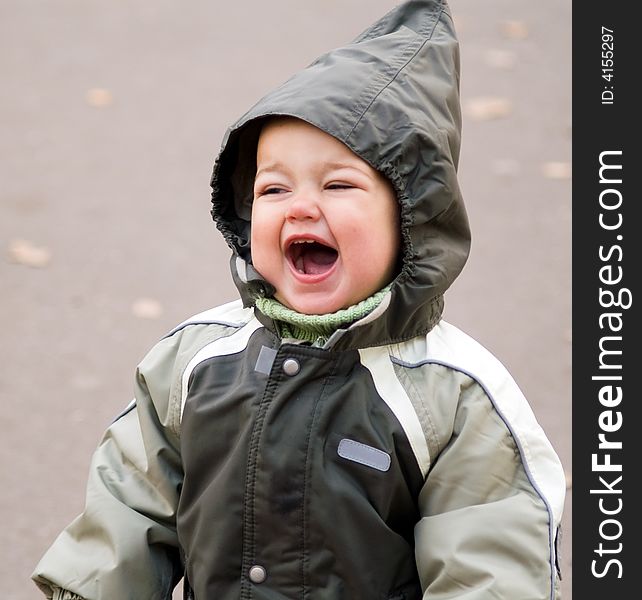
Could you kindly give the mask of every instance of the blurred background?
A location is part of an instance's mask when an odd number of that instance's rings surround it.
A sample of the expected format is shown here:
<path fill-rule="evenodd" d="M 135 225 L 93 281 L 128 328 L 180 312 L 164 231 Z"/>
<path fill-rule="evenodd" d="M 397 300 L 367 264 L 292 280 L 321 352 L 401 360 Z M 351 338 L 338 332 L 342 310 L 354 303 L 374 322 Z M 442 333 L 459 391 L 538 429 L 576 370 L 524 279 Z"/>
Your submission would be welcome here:
<path fill-rule="evenodd" d="M 25 600 L 40 597 L 29 577 L 36 563 L 61 529 L 82 509 L 89 458 L 104 429 L 131 399 L 135 365 L 159 338 L 188 316 L 237 297 L 228 270 L 229 251 L 209 218 L 209 176 L 226 128 L 261 96 L 326 50 L 347 42 L 396 4 L 390 0 L 285 0 L 233 2 L 146 0 L 0 0 L 0 157 L 0 427 L 0 513 L 2 520 L 0 555 L 0 593 L 4 599 Z M 460 177 L 473 231 L 472 257 L 446 298 L 446 318 L 489 348 L 511 370 L 560 456 L 568 476 L 561 556 L 564 598 L 571 598 L 571 482 L 570 315 L 571 0 L 450 0 L 461 43 L 463 130 Z"/>

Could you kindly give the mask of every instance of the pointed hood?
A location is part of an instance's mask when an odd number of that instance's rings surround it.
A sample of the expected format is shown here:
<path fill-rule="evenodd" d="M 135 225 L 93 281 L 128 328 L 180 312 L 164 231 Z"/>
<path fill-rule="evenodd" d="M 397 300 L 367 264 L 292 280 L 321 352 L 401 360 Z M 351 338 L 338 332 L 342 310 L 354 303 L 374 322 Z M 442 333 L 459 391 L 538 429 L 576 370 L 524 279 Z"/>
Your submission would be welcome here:
<path fill-rule="evenodd" d="M 462 269 L 469 253 L 470 237 L 467 218 L 457 179 L 461 124 L 459 96 L 459 49 L 449 9 L 444 0 L 417 0 L 401 3 L 350 43 L 325 54 L 266 96 L 227 130 L 212 176 L 212 215 L 233 252 L 231 264 L 233 276 L 245 305 L 252 305 L 257 295 L 271 295 L 274 290 L 252 267 L 250 249 L 250 218 L 256 162 L 256 148 L 261 125 L 266 116 L 285 115 L 301 118 L 338 139 L 392 182 L 400 205 L 402 236 L 402 267 L 385 300 L 369 317 L 338 333 L 330 340 L 335 348 L 367 347 L 410 338 L 428 332 L 441 316 L 444 293 Z"/>

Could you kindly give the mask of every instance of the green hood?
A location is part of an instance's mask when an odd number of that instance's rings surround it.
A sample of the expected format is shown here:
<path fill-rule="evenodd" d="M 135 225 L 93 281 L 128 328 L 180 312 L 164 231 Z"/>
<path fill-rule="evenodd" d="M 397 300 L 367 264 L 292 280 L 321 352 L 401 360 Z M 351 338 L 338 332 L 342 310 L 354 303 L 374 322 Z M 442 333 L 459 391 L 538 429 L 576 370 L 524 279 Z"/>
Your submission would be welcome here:
<path fill-rule="evenodd" d="M 341 330 L 330 339 L 331 346 L 340 349 L 381 345 L 427 333 L 440 318 L 443 307 L 443 294 L 463 268 L 471 245 L 468 222 L 457 179 L 461 124 L 459 96 L 459 48 L 447 2 L 436 0 L 403 2 L 347 45 L 328 52 L 259 101 L 227 131 L 212 174 L 212 215 L 233 252 L 231 263 L 233 276 L 245 305 L 252 306 L 257 295 L 270 295 L 274 289 L 252 268 L 250 250 L 250 219 L 257 139 L 263 119 L 275 115 L 290 115 L 308 122 L 335 137 L 392 181 L 400 205 L 403 251 L 402 267 L 391 287 L 389 296 L 370 316 L 347 330 Z"/>

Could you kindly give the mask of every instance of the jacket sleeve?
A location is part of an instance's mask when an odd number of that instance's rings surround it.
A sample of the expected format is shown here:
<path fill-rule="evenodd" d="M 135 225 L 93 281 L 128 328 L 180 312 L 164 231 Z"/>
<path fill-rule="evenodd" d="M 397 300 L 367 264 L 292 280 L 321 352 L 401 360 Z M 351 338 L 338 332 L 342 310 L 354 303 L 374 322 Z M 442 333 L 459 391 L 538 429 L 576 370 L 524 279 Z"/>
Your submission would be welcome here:
<path fill-rule="evenodd" d="M 560 587 L 555 545 L 565 491 L 563 472 L 559 460 L 518 388 L 510 378 L 497 389 L 498 399 L 487 388 L 461 374 L 456 409 L 447 419 L 450 436 L 446 438 L 427 476 L 419 498 L 420 518 L 415 530 L 417 564 L 425 600 L 482 600 L 499 599 L 560 600 Z"/>
<path fill-rule="evenodd" d="M 135 402 L 108 428 L 92 458 L 87 488 L 85 510 L 58 537 L 37 566 L 32 577 L 40 589 L 49 597 L 60 598 L 158 600 L 171 598 L 172 590 L 182 575 L 175 522 L 178 499 L 182 478 L 175 404 L 171 382 L 175 368 L 171 340 L 164 340 L 146 358 L 137 371 Z"/>

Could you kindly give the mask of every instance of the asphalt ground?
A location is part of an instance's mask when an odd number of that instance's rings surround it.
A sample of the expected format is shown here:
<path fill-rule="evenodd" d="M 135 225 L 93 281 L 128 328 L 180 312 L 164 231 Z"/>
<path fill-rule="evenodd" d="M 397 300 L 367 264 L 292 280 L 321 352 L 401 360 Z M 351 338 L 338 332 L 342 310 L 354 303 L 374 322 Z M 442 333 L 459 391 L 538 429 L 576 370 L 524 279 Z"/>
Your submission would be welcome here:
<path fill-rule="evenodd" d="M 324 51 L 347 42 L 395 4 L 388 0 L 283 0 L 224 3 L 196 0 L 186 4 L 168 0 L 115 2 L 95 0 L 0 0 L 0 125 L 0 288 L 0 407 L 1 596 L 15 600 L 40 597 L 28 576 L 57 533 L 82 509 L 89 458 L 107 424 L 131 400 L 134 366 L 163 333 L 190 315 L 237 297 L 228 270 L 228 250 L 209 218 L 209 175 L 225 129 L 261 96 Z M 446 297 L 446 318 L 490 348 L 512 372 L 569 473 L 561 559 L 564 598 L 571 598 L 571 296 L 570 292 L 571 0 L 451 0 L 461 44 L 464 127 L 459 175 L 474 234 L 470 261 Z"/>

